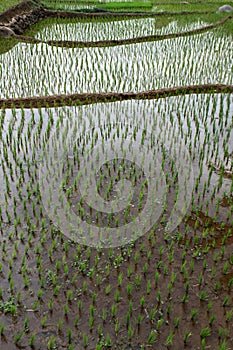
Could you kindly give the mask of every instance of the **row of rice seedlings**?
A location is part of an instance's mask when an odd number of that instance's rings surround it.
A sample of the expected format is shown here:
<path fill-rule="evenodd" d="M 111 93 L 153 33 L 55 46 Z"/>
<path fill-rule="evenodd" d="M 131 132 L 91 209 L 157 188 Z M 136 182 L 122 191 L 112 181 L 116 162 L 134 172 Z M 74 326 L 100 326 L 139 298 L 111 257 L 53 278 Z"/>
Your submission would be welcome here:
<path fill-rule="evenodd" d="M 46 41 L 49 40 L 59 40 L 82 41 L 86 42 L 90 41 L 111 40 L 118 40 L 158 34 L 159 35 L 165 35 L 171 33 L 178 33 L 199 28 L 205 26 L 205 22 L 199 20 L 196 22 L 180 26 L 177 21 L 173 21 L 167 25 L 157 29 L 157 19 L 153 18 L 146 18 L 142 19 L 135 19 L 119 21 L 103 22 L 98 22 L 94 20 L 86 22 L 67 19 L 54 22 L 54 19 L 46 20 L 46 27 L 41 30 L 36 36 L 38 39 Z"/>
<path fill-rule="evenodd" d="M 36 45 L 24 44 L 19 44 L 8 53 L 0 56 L 1 75 L 0 88 L 2 98 L 54 94 L 91 92 L 122 91 L 138 91 L 177 86 L 220 82 L 230 84 L 233 78 L 231 69 L 232 45 L 230 38 L 216 36 L 213 31 L 205 34 L 168 40 L 162 42 L 137 44 L 111 48 L 73 49 L 66 50 L 41 44 Z M 211 66 L 205 57 L 211 57 Z"/>

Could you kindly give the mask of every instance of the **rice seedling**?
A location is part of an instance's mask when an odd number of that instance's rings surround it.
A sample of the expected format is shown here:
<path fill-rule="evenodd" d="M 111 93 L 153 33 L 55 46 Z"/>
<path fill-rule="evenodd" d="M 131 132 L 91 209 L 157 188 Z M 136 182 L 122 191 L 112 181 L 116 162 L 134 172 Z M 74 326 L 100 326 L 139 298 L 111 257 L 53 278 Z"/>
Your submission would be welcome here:
<path fill-rule="evenodd" d="M 206 300 L 207 296 L 207 295 L 206 291 L 202 291 L 200 294 L 200 300 L 202 301 Z"/>
<path fill-rule="evenodd" d="M 192 311 L 191 309 L 191 320 L 194 321 L 198 313 L 198 310 L 197 309 L 193 309 Z"/>
<path fill-rule="evenodd" d="M 45 314 L 42 319 L 41 324 L 42 328 L 45 328 L 46 327 L 47 317 Z"/>
<path fill-rule="evenodd" d="M 2 324 L 0 326 L 0 335 L 3 336 L 4 334 L 5 326 L 6 325 Z"/>
<path fill-rule="evenodd" d="M 165 345 L 168 346 L 172 344 L 172 342 L 174 335 L 172 331 L 171 331 L 168 336 L 166 340 L 166 341 Z"/>
<path fill-rule="evenodd" d="M 226 305 L 227 307 L 227 305 L 229 301 L 229 295 L 227 295 L 224 300 L 223 303 L 224 308 Z"/>
<path fill-rule="evenodd" d="M 200 334 L 201 338 L 205 338 L 209 336 L 210 336 L 211 332 L 211 329 L 209 327 L 206 327 L 202 328 L 202 329 Z"/>
<path fill-rule="evenodd" d="M 19 343 L 23 337 L 24 336 L 24 332 L 21 332 L 17 334 L 14 336 L 14 343 L 17 347 L 19 344 Z"/>
<path fill-rule="evenodd" d="M 48 341 L 47 346 L 48 350 L 51 350 L 55 348 L 56 346 L 56 341 L 54 335 L 50 336 L 50 337 Z"/>
<path fill-rule="evenodd" d="M 29 346 L 32 348 L 34 348 L 35 334 L 32 334 L 29 340 Z"/>

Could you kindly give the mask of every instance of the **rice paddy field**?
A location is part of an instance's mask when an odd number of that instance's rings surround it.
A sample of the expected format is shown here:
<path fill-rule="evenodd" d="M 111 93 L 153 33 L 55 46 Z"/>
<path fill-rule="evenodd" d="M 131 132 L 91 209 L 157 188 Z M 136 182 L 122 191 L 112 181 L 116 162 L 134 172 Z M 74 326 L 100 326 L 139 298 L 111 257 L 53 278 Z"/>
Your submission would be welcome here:
<path fill-rule="evenodd" d="M 218 350 L 233 349 L 233 95 L 233 30 L 232 13 L 216 13 L 223 2 L 191 2 L 187 4 L 172 2 L 85 2 L 42 0 L 41 4 L 51 10 L 87 11 L 83 17 L 67 11 L 67 16 L 51 16 L 37 23 L 21 35 L 0 39 L 0 323 L 0 350 L 22 349 L 117 350 L 209 349 Z M 120 17 L 105 12 L 103 17 L 87 16 L 92 8 L 115 10 Z"/>

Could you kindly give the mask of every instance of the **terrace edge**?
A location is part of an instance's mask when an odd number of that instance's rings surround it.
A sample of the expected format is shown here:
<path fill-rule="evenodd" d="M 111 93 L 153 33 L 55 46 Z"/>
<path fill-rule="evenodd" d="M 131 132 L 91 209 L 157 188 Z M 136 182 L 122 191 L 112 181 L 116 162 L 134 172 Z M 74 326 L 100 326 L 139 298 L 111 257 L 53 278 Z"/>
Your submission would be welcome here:
<path fill-rule="evenodd" d="M 157 13 L 137 12 L 132 13 L 126 12 L 114 12 L 108 11 L 99 13 L 98 9 L 91 11 L 80 10 L 82 11 L 57 11 L 49 10 L 45 8 L 36 0 L 23 0 L 22 2 L 14 6 L 9 8 L 0 14 L 0 29 L 3 28 L 2 33 L 0 31 L 0 36 L 10 36 L 10 32 L 12 30 L 14 34 L 21 35 L 34 24 L 47 17 L 75 18 L 103 18 L 108 17 L 116 19 L 126 18 L 154 17 L 164 15 L 177 15 L 176 12 L 161 12 Z M 210 13 L 209 11 L 199 12 L 191 12 L 184 11 L 177 14 L 181 15 L 186 15 L 196 13 L 205 14 Z M 6 29 L 4 34 L 4 28 Z M 11 30 L 7 32 L 7 29 Z"/>
<path fill-rule="evenodd" d="M 46 17 L 46 12 L 44 8 L 40 4 L 33 0 L 25 0 L 20 3 L 6 10 L 0 14 L 0 27 L 7 28 L 11 30 L 16 34 L 20 35 L 21 34 L 32 25 L 36 23 L 42 19 Z"/>

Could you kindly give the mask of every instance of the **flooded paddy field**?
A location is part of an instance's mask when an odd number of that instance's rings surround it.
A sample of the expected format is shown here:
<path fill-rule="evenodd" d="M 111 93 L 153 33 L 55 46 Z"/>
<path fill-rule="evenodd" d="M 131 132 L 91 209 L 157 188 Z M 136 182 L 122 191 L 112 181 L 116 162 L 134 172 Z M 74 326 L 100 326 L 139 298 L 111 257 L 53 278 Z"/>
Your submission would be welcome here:
<path fill-rule="evenodd" d="M 232 25 L 232 19 L 203 33 L 138 43 L 137 38 L 143 35 L 178 33 L 206 26 L 209 21 L 202 17 L 186 25 L 171 19 L 158 28 L 155 17 L 118 21 L 86 21 L 77 19 L 53 21 L 49 18 L 32 28 L 26 36 L 36 37 L 44 42 L 30 43 L 14 38 L 13 46 L 0 56 L 0 198 L 0 349 L 161 349 L 232 349 L 233 285 L 233 93 L 232 38 L 224 27 Z M 103 40 L 109 41 L 134 37 L 135 43 L 116 46 L 71 48 L 45 43 L 50 40 L 91 42 Z M 91 103 L 83 105 L 82 93 L 99 94 Z M 103 103 L 100 96 L 111 92 L 117 95 L 109 102 Z M 163 97 L 150 92 L 170 88 Z M 45 106 L 41 99 L 46 96 L 55 96 Z M 126 92 L 135 92 L 128 100 L 124 100 Z M 175 96 L 172 90 L 175 86 L 180 93 Z M 79 94 L 74 104 L 71 94 Z M 7 44 L 13 39 L 0 39 Z M 201 86 L 191 91 L 193 85 Z M 147 91 L 147 95 L 139 95 L 143 91 Z M 69 103 L 61 103 L 70 97 Z M 29 98 L 26 106 L 23 98 Z"/>
<path fill-rule="evenodd" d="M 117 92 L 132 91 L 136 92 L 176 86 L 215 83 L 232 84 L 233 80 L 232 69 L 233 44 L 231 38 L 222 36 L 207 32 L 203 34 L 164 40 L 112 47 L 63 49 L 59 47 L 39 43 L 38 45 L 21 43 L 0 57 L 3 78 L 0 82 L 0 88 L 1 98 L 12 97 L 34 96 L 93 92 Z M 212 57 L 211 66 L 205 57 Z"/>

